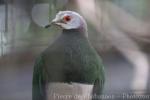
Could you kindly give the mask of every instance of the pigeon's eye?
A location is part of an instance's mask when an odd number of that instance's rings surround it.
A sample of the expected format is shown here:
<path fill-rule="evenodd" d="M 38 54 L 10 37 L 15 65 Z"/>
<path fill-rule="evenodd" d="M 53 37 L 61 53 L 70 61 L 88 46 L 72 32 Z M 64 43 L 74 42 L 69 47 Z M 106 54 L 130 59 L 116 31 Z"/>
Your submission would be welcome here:
<path fill-rule="evenodd" d="M 63 19 L 65 22 L 69 22 L 71 20 L 71 16 L 67 16 L 69 15 L 65 16 L 64 15 Z"/>

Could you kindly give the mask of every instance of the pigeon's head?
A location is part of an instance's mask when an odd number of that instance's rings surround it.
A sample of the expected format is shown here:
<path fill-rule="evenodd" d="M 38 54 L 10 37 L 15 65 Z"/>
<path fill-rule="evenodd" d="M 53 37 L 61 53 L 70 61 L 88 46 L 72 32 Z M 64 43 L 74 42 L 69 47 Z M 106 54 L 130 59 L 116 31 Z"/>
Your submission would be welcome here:
<path fill-rule="evenodd" d="M 53 24 L 57 25 L 63 28 L 64 29 L 69 29 L 67 30 L 72 29 L 82 29 L 87 30 L 87 25 L 83 17 L 77 13 L 73 11 L 59 11 L 56 15 L 56 17 L 54 18 L 50 24 L 50 25 L 45 26 L 48 27 Z"/>

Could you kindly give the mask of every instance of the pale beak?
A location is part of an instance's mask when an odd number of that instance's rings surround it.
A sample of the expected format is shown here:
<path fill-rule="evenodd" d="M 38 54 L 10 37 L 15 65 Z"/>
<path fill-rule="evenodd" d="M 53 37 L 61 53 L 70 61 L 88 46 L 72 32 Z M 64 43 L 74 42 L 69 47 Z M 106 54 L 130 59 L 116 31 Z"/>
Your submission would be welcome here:
<path fill-rule="evenodd" d="M 44 27 L 47 28 L 48 28 L 52 26 L 52 25 L 57 23 L 57 22 L 56 18 L 52 20 L 49 24 Z"/>
<path fill-rule="evenodd" d="M 48 28 L 55 24 L 55 25 L 59 25 L 59 23 L 66 23 L 64 21 L 56 18 L 52 20 L 50 24 L 46 25 L 45 28 Z"/>
<path fill-rule="evenodd" d="M 51 25 L 55 23 L 52 22 L 51 23 L 45 26 L 45 28 L 47 28 L 51 27 Z"/>

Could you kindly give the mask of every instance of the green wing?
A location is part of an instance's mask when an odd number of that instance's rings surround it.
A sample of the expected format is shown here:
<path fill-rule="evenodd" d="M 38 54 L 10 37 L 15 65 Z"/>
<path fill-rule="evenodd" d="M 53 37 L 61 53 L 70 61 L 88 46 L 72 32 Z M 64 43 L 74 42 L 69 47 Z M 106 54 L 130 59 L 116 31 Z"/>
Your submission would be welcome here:
<path fill-rule="evenodd" d="M 102 98 L 101 99 L 102 95 L 101 97 L 103 91 L 105 80 L 105 74 L 104 67 L 100 59 L 97 59 L 97 62 L 99 63 L 97 63 L 99 67 L 98 72 L 98 76 L 94 83 L 93 92 L 92 94 L 93 96 L 92 100 L 101 100 Z"/>
<path fill-rule="evenodd" d="M 36 61 L 34 67 L 33 77 L 32 86 L 32 100 L 46 100 L 46 99 L 45 96 L 46 98 L 45 88 L 45 84 L 44 73 L 45 75 L 44 68 L 44 61 L 41 55 Z"/>
<path fill-rule="evenodd" d="M 94 84 L 93 91 L 93 99 L 91 100 L 101 100 L 100 96 L 101 97 L 103 96 L 101 96 L 104 86 L 104 78 L 99 77 L 95 82 Z"/>

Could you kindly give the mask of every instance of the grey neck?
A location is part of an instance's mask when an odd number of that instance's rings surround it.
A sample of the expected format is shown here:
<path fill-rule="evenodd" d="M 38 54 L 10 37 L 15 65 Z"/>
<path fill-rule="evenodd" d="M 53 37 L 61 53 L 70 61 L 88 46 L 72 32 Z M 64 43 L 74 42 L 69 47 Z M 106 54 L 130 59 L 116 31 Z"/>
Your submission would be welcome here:
<path fill-rule="evenodd" d="M 63 34 L 69 34 L 67 35 L 71 34 L 74 35 L 78 35 L 83 36 L 87 38 L 88 36 L 88 34 L 85 30 L 81 29 L 63 29 Z"/>

